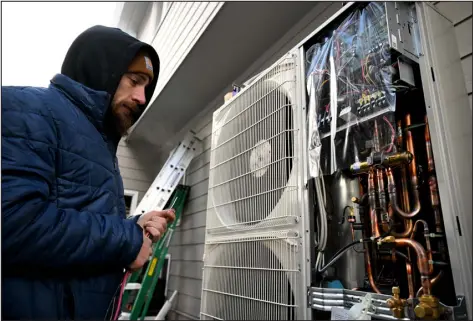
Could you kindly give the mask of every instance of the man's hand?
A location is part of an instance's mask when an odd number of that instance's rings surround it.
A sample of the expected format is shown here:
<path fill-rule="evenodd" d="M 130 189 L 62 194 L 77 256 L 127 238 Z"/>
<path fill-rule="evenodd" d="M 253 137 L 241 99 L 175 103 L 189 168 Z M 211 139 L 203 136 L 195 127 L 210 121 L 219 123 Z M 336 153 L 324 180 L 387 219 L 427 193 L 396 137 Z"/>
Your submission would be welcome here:
<path fill-rule="evenodd" d="M 132 272 L 136 271 L 142 268 L 144 265 L 149 259 L 152 254 L 152 243 L 151 239 L 146 236 L 145 232 L 143 232 L 143 242 L 139 253 L 137 257 L 129 267 Z"/>
<path fill-rule="evenodd" d="M 175 213 L 174 209 L 168 209 L 170 210 L 154 211 L 141 215 L 137 222 L 143 229 L 145 232 L 149 233 L 151 238 L 152 238 L 153 242 L 157 242 L 160 238 L 165 232 L 167 228 L 167 224 L 173 222 L 175 218 Z"/>

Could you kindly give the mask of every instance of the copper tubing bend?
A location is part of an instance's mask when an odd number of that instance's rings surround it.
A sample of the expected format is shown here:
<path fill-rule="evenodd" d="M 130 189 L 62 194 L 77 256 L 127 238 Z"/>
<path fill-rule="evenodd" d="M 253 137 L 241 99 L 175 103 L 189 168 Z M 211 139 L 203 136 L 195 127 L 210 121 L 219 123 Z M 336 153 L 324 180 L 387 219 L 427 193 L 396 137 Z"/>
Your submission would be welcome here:
<path fill-rule="evenodd" d="M 412 135 L 411 131 L 407 130 L 406 146 L 407 150 L 412 154 L 412 159 L 409 165 L 409 171 L 411 183 L 412 192 L 414 199 L 414 207 L 412 211 L 408 212 L 404 212 L 399 206 L 397 200 L 396 186 L 392 177 L 392 173 L 391 169 L 387 169 L 388 181 L 388 189 L 389 195 L 394 212 L 404 218 L 412 218 L 417 215 L 420 211 L 421 207 L 418 188 L 418 183 L 417 176 L 416 165 Z M 406 126 L 411 126 L 411 121 L 409 113 L 405 118 Z M 391 174 L 391 179 L 389 179 L 389 174 Z"/>
<path fill-rule="evenodd" d="M 414 240 L 406 238 L 401 238 L 399 239 L 395 239 L 394 242 L 398 247 L 408 247 L 412 249 L 416 252 L 417 258 L 417 266 L 421 275 L 422 283 L 422 290 L 424 294 L 429 295 L 431 294 L 431 282 L 429 278 L 430 272 L 429 270 L 428 257 L 424 249 L 421 244 L 420 244 Z"/>
<path fill-rule="evenodd" d="M 440 271 L 435 277 L 430 280 L 431 284 L 431 287 L 434 286 L 443 275 L 443 271 Z M 417 292 L 416 296 L 419 297 L 423 294 L 423 289 L 421 286 Z"/>
<path fill-rule="evenodd" d="M 433 261 L 432 255 L 432 251 L 429 234 L 430 234 L 427 222 L 423 220 L 417 220 L 415 224 L 413 229 L 413 233 L 411 234 L 411 238 L 413 241 L 418 225 L 422 224 L 424 228 L 424 235 L 426 242 L 426 247 L 428 259 L 429 265 L 428 263 L 429 269 L 429 275 L 432 275 L 434 269 L 432 261 Z"/>

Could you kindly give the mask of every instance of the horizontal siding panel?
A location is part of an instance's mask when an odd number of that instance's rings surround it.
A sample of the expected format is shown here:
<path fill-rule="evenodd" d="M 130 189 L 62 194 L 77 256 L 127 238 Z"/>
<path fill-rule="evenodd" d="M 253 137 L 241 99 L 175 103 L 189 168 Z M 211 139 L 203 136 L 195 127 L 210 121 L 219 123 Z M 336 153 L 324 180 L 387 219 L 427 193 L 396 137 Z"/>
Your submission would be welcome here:
<path fill-rule="evenodd" d="M 203 151 L 207 151 L 211 149 L 212 139 L 211 135 L 207 136 L 202 142 L 203 147 Z"/>
<path fill-rule="evenodd" d="M 206 125 L 198 131 L 197 136 L 201 138 L 202 139 L 207 138 L 205 137 L 210 137 L 212 133 L 212 118 L 210 118 Z"/>
<path fill-rule="evenodd" d="M 169 288 L 174 289 L 172 290 L 177 290 L 179 293 L 188 295 L 194 297 L 199 298 L 201 294 L 201 290 L 202 280 L 186 278 L 181 278 L 174 276 L 170 276 L 169 281 Z"/>
<path fill-rule="evenodd" d="M 176 303 L 175 303 L 178 310 L 191 316 L 193 316 L 197 319 L 200 319 L 200 306 L 201 302 L 200 297 L 198 298 L 184 294 L 182 294 L 178 293 L 176 299 Z M 172 291 L 168 291 L 168 295 L 172 295 Z M 176 320 L 181 320 L 180 314 Z"/>
<path fill-rule="evenodd" d="M 460 57 L 463 57 L 471 53 L 472 53 L 472 21 L 471 16 L 469 19 L 463 22 L 455 27 L 455 31 L 458 44 L 459 51 L 460 53 Z"/>
<path fill-rule="evenodd" d="M 200 134 L 200 133 L 203 129 L 205 127 L 210 123 L 212 123 L 214 110 L 213 109 L 209 110 L 205 109 L 201 113 L 197 115 L 193 121 L 193 126 L 195 130 L 196 133 Z"/>
<path fill-rule="evenodd" d="M 188 175 L 190 175 L 205 166 L 209 166 L 210 162 L 210 156 L 211 152 L 209 147 L 206 151 L 205 149 L 204 152 L 195 157 L 189 166 L 188 170 L 187 171 Z"/>
<path fill-rule="evenodd" d="M 223 2 L 173 2 L 166 16 L 160 26 L 152 45 L 156 50 L 160 57 L 161 65 L 160 76 L 155 90 L 154 97 L 158 95 L 164 87 L 205 30 L 223 4 Z"/>
<path fill-rule="evenodd" d="M 183 230 L 196 228 L 201 227 L 205 227 L 206 225 L 206 210 L 203 211 L 191 214 L 189 214 L 183 217 L 181 223 L 180 228 Z M 471 95 L 470 97 L 470 102 L 471 100 Z"/>
<path fill-rule="evenodd" d="M 203 181 L 209 177 L 209 166 L 204 166 L 192 173 L 186 177 L 186 184 L 190 186 L 192 186 L 197 184 Z"/>
<path fill-rule="evenodd" d="M 200 244 L 204 243 L 205 239 L 205 228 L 201 227 L 200 228 L 184 230 L 180 229 L 174 233 L 170 244 L 174 246 L 193 245 Z"/>
<path fill-rule="evenodd" d="M 208 178 L 201 182 L 191 187 L 189 195 L 189 199 L 191 200 L 196 198 L 207 194 L 208 192 L 208 188 L 209 182 Z"/>
<path fill-rule="evenodd" d="M 136 159 L 137 157 L 136 153 L 132 150 L 126 146 L 122 145 L 119 145 L 117 149 L 117 156 L 132 158 Z"/>
<path fill-rule="evenodd" d="M 459 2 L 443 1 L 445 2 L 440 2 L 436 4 L 437 9 L 446 17 L 450 20 L 455 24 L 468 17 L 472 15 L 473 6 L 471 2 Z"/>
<path fill-rule="evenodd" d="M 464 73 L 466 86 L 467 90 L 467 93 L 471 93 L 472 91 L 472 56 L 470 53 L 470 55 L 462 59 L 462 68 Z"/>
<path fill-rule="evenodd" d="M 167 316 L 169 320 L 194 320 L 179 314 L 172 310 L 170 310 Z"/>
<path fill-rule="evenodd" d="M 198 245 L 176 246 L 170 246 L 169 249 L 170 255 L 171 253 L 172 260 L 187 261 L 201 261 L 203 260 L 204 248 L 204 244 L 198 244 Z"/>
<path fill-rule="evenodd" d="M 193 262 L 177 261 L 173 261 L 172 263 L 172 267 L 170 275 L 174 276 L 193 279 L 200 280 L 202 279 L 203 267 L 203 262 Z"/>
<path fill-rule="evenodd" d="M 145 165 L 140 161 L 139 161 L 135 158 L 133 158 L 117 155 L 119 167 L 122 168 L 130 168 L 138 170 L 143 170 L 145 169 Z M 148 179 L 150 179 L 149 176 Z"/>
<path fill-rule="evenodd" d="M 150 178 L 146 173 L 141 170 L 125 167 L 119 166 L 122 177 L 124 178 L 141 181 L 152 183 L 153 178 Z"/>
<path fill-rule="evenodd" d="M 123 181 L 124 187 L 125 189 L 134 190 L 146 193 L 146 192 L 149 188 L 151 184 L 151 182 L 140 181 L 124 178 L 123 177 Z"/>
<path fill-rule="evenodd" d="M 195 213 L 206 210 L 207 206 L 207 194 L 187 202 L 184 209 L 183 215 L 187 215 Z"/>

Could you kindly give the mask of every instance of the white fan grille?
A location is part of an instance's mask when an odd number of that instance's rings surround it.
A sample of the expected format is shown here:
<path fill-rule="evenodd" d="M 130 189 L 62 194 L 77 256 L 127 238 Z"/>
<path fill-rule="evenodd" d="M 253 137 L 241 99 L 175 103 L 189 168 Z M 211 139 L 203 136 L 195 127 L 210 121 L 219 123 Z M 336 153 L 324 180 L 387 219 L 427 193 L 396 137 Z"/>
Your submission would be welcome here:
<path fill-rule="evenodd" d="M 299 248 L 297 235 L 289 231 L 271 232 L 261 233 L 240 238 L 231 238 L 214 240 L 206 245 L 206 256 L 204 266 L 201 319 L 232 320 L 296 320 L 297 309 L 297 297 L 296 286 L 299 282 L 300 275 L 297 257 Z"/>
<path fill-rule="evenodd" d="M 207 213 L 207 229 L 209 233 L 226 233 L 235 230 L 250 230 L 256 228 L 295 224 L 297 215 L 297 181 L 298 167 L 294 158 L 294 141 L 298 133 L 295 123 L 294 103 L 295 97 L 295 68 L 293 58 L 287 58 L 243 92 L 230 103 L 214 114 L 209 180 L 208 208 Z"/>
<path fill-rule="evenodd" d="M 222 320 L 294 320 L 303 317 L 305 285 L 301 271 L 302 254 L 301 247 L 303 243 L 301 217 L 302 180 L 300 176 L 300 160 L 296 156 L 301 147 L 300 119 L 297 115 L 296 96 L 296 57 L 291 55 L 282 60 L 227 104 L 214 113 L 210 164 L 204 266 L 202 292 L 201 319 Z"/>

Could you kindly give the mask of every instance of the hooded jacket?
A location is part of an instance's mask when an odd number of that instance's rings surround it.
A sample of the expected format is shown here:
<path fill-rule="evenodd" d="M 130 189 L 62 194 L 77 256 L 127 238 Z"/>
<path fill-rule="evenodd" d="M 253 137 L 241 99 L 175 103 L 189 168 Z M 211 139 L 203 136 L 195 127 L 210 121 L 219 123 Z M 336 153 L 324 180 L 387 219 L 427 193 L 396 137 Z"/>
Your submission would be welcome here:
<path fill-rule="evenodd" d="M 154 91 L 159 71 L 159 59 L 154 49 L 118 29 L 96 26 L 82 33 L 72 44 L 64 61 L 61 72 L 53 78 L 48 88 L 23 87 L 2 87 L 2 315 L 4 319 L 108 319 L 112 312 L 112 300 L 117 295 L 124 268 L 131 264 L 137 256 L 142 244 L 143 232 L 136 220 L 125 220 L 124 189 L 117 162 L 116 151 L 120 137 L 111 124 L 110 104 L 122 76 L 139 50 L 146 50 L 153 64 L 155 77 L 145 92 L 148 103 Z"/>

